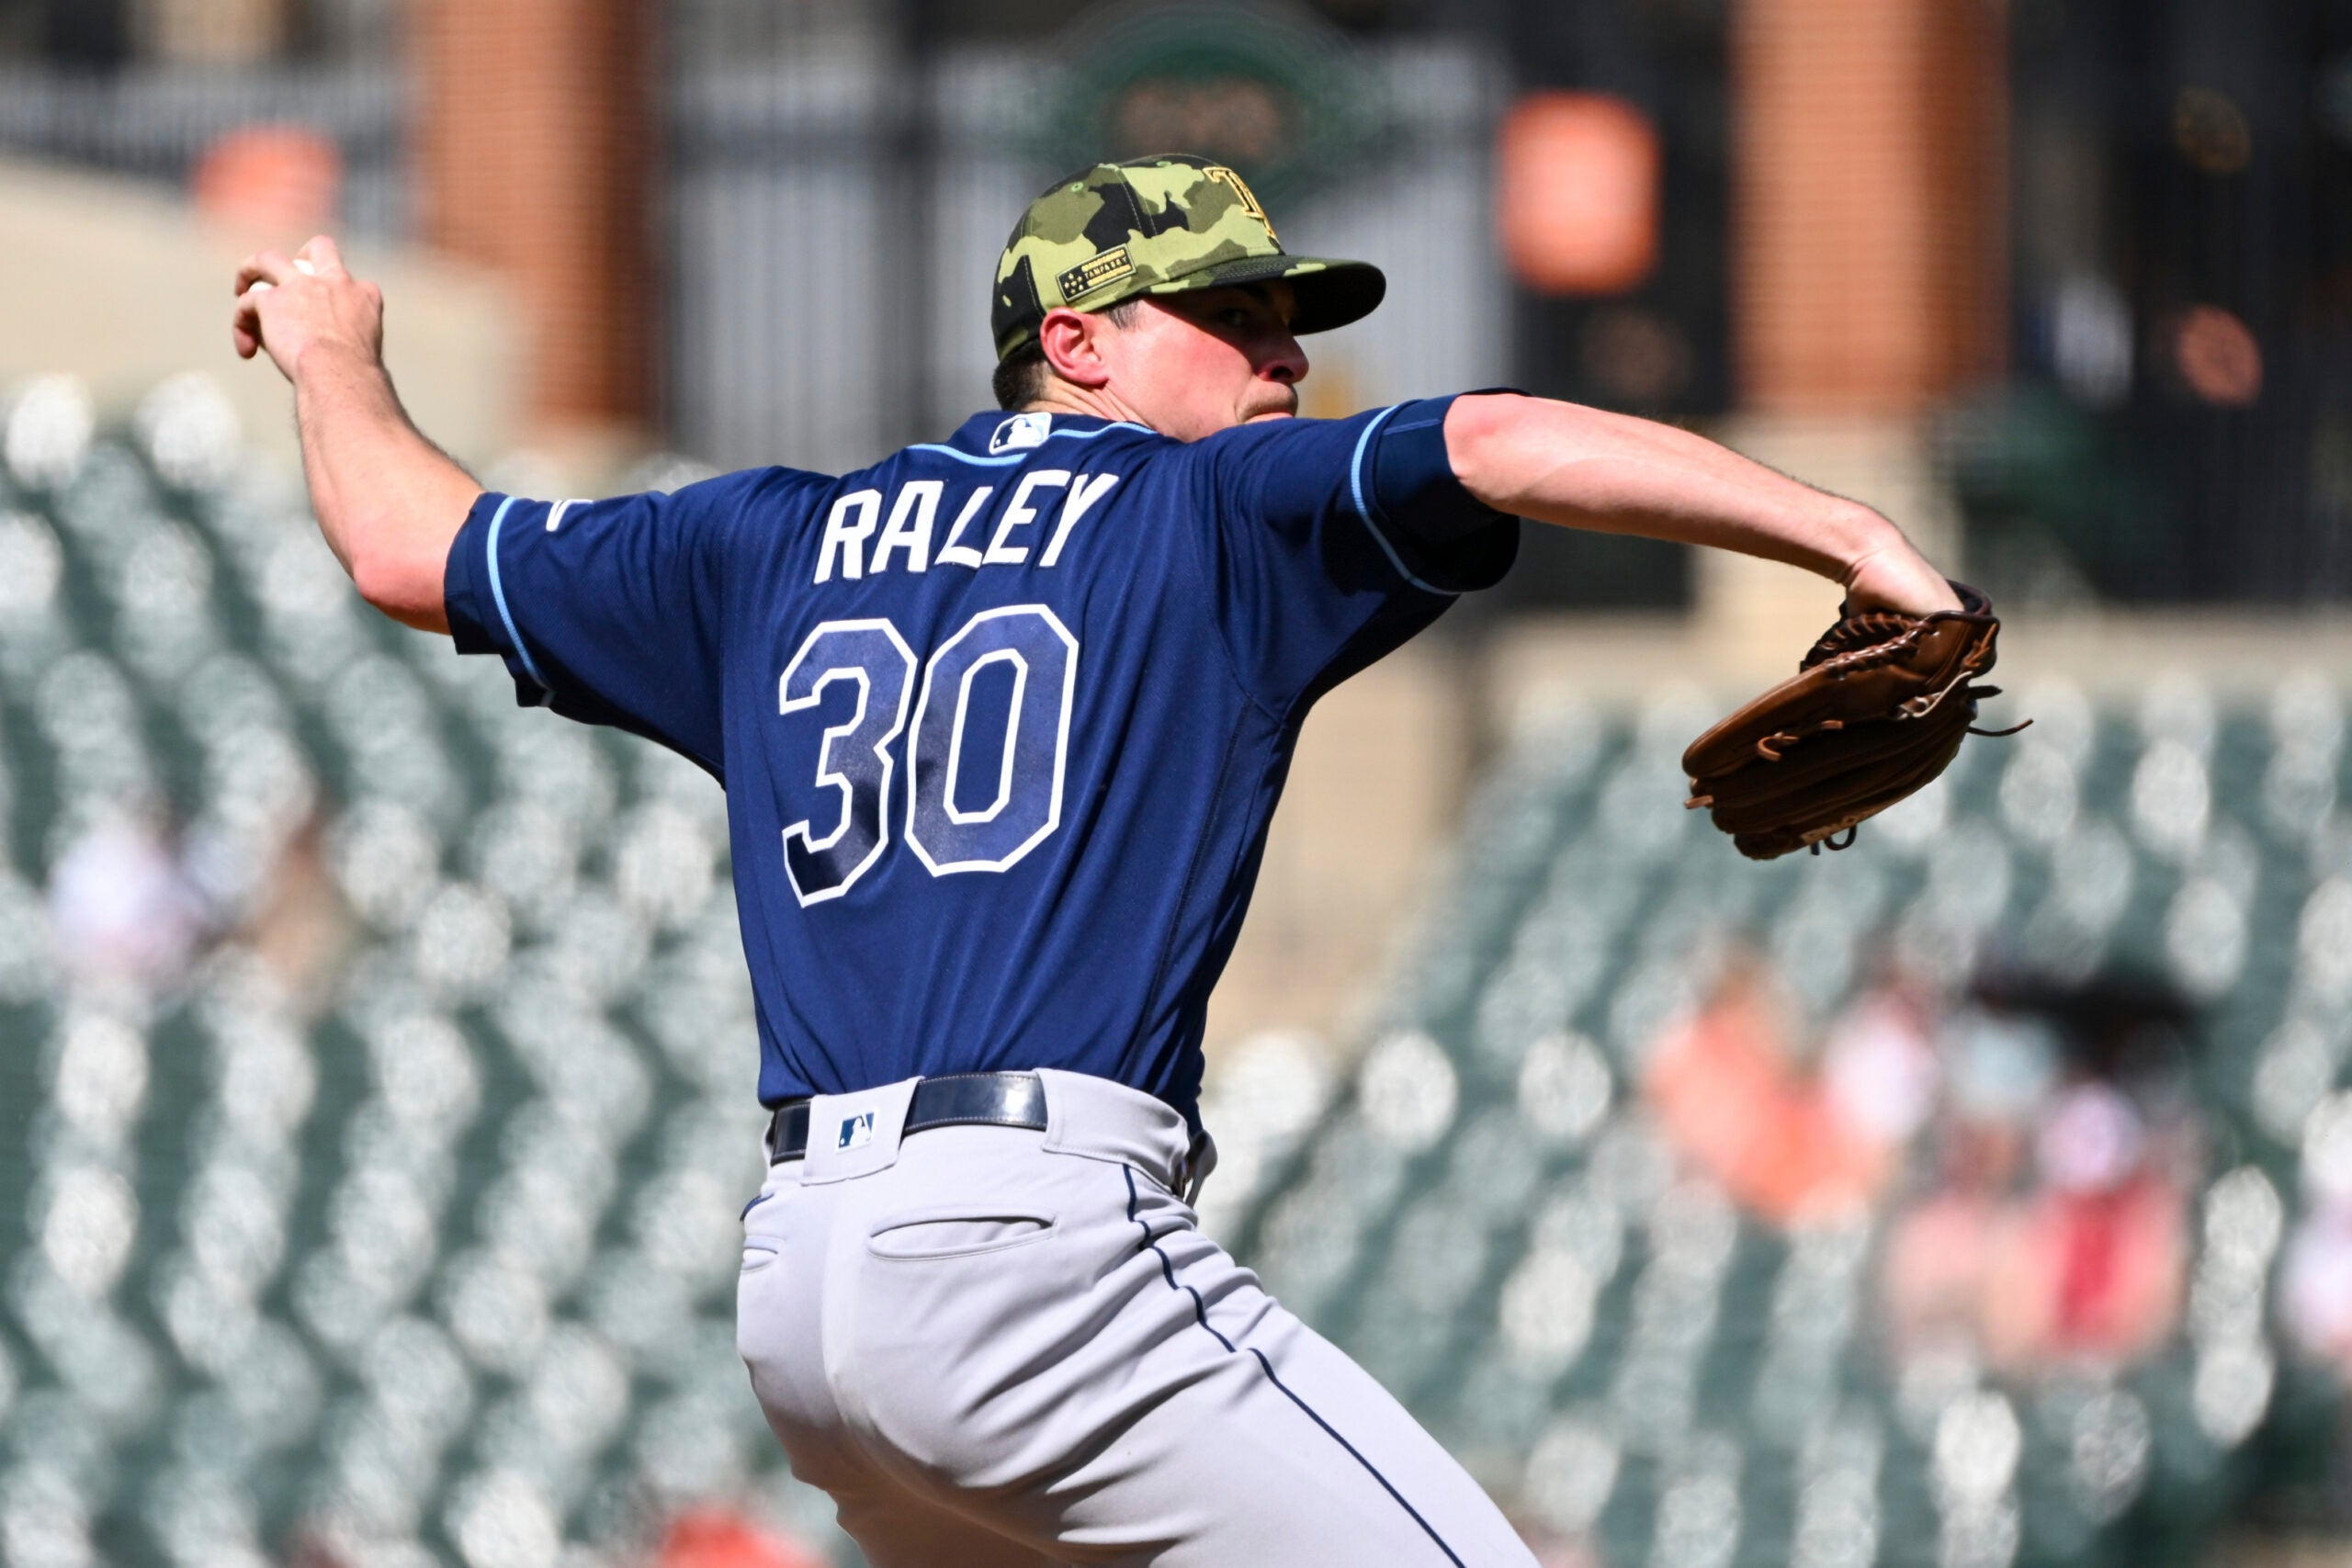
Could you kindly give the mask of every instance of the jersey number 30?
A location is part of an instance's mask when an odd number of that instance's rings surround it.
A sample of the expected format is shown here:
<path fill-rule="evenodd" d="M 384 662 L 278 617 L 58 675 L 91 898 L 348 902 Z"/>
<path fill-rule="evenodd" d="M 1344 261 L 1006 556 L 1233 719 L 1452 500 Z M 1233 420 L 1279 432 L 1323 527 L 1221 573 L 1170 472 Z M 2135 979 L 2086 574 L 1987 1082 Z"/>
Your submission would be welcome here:
<path fill-rule="evenodd" d="M 904 817 L 906 840 L 932 875 L 1008 870 L 1057 829 L 1080 645 L 1049 608 L 1031 604 L 980 611 L 936 649 L 925 663 L 905 751 L 910 781 Z M 894 744 L 908 727 L 907 706 L 918 660 L 892 623 L 877 618 L 825 622 L 811 631 L 780 677 L 780 711 L 786 717 L 816 709 L 833 682 L 854 682 L 858 699 L 846 721 L 824 729 L 815 784 L 839 795 L 838 819 L 820 833 L 813 815 L 782 829 L 786 870 L 802 906 L 841 897 L 879 861 L 888 845 Z M 994 664 L 1007 666 L 1012 686 L 1001 745 L 969 734 L 975 680 Z M 966 752 L 988 754 L 1000 756 L 993 793 L 973 805 L 978 789 L 963 777 Z"/>

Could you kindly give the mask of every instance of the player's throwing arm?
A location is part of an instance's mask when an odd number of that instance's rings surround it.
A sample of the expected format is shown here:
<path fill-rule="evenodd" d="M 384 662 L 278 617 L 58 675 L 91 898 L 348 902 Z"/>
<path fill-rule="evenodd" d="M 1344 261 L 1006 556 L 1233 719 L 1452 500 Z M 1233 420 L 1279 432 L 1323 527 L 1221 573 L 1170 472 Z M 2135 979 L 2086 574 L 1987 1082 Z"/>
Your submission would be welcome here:
<path fill-rule="evenodd" d="M 442 570 L 449 545 L 481 487 L 418 432 L 402 410 L 382 362 L 383 296 L 377 285 L 351 276 L 333 239 L 320 235 L 291 256 L 266 251 L 247 258 L 237 270 L 232 334 L 236 354 L 248 360 L 264 352 L 294 387 L 305 474 L 316 516 L 327 543 L 368 603 L 405 625 L 447 633 Z"/>
<path fill-rule="evenodd" d="M 1887 520 L 1867 507 L 1822 493 L 1693 435 L 1654 423 L 1510 395 L 1458 400 L 1447 422 L 1449 454 L 1466 488 L 1498 508 L 1545 521 L 1722 547 L 1795 565 L 1840 582 L 1847 592 L 1838 620 L 1804 657 L 1798 674 L 1749 703 L 1694 740 L 1685 756 L 1693 807 L 1705 807 L 1743 854 L 1758 859 L 1849 844 L 1858 824 L 1934 781 L 1952 759 L 1991 688 L 1975 683 L 1994 665 L 1998 625 L 1984 594 L 1944 580 Z"/>

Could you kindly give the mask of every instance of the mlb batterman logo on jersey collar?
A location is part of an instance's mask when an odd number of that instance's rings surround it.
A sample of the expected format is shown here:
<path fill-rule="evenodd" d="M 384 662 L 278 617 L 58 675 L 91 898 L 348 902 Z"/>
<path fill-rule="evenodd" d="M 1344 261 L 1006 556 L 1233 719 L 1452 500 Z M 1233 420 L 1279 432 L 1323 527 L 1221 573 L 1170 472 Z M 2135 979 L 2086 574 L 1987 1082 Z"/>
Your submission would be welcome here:
<path fill-rule="evenodd" d="M 1370 312 L 1385 296 L 1385 277 L 1377 268 L 1361 262 L 1290 255 L 1283 250 L 1268 217 L 1244 180 L 1233 169 L 1192 155 L 1166 154 L 1094 165 L 1057 184 L 1030 204 L 1008 242 L 999 264 L 991 322 L 1000 360 L 1035 341 L 1046 311 L 1060 305 L 1090 312 L 1139 296 L 1281 278 L 1291 281 L 1297 304 L 1292 329 L 1303 333 L 1340 327 Z"/>
<path fill-rule="evenodd" d="M 997 426 L 989 442 L 988 450 L 991 456 L 1031 448 L 1041 445 L 1050 433 L 1051 415 L 1044 412 L 1020 412 L 1009 416 Z"/>

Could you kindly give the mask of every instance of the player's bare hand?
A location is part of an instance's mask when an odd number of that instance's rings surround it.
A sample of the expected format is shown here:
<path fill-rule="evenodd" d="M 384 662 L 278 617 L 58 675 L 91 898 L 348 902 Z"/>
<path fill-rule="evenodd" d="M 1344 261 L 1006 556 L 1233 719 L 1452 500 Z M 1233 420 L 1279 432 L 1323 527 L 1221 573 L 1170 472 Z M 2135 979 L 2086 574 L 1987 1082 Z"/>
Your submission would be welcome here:
<path fill-rule="evenodd" d="M 250 359 L 264 351 L 290 381 L 306 355 L 322 348 L 356 353 L 372 364 L 381 357 L 382 294 L 375 284 L 351 276 L 333 239 L 318 235 L 290 257 L 275 251 L 259 252 L 241 264 L 235 277 L 236 305 L 232 318 L 232 342 L 240 357 Z"/>
<path fill-rule="evenodd" d="M 1848 604 L 1854 611 L 1885 610 L 1914 615 L 1962 609 L 1962 603 L 1948 580 L 1900 536 L 1860 558 L 1847 572 L 1845 580 Z"/>

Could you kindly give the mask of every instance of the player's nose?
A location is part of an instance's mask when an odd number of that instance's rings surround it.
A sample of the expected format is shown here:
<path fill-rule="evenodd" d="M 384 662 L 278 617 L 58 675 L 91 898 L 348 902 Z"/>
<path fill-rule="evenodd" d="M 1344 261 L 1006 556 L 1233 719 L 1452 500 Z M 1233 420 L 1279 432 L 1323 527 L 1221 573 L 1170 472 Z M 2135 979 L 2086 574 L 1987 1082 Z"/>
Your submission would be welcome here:
<path fill-rule="evenodd" d="M 1287 385 L 1303 380 L 1308 372 L 1309 360 L 1294 335 L 1283 332 L 1275 341 L 1261 363 L 1259 373 L 1265 378 Z"/>

